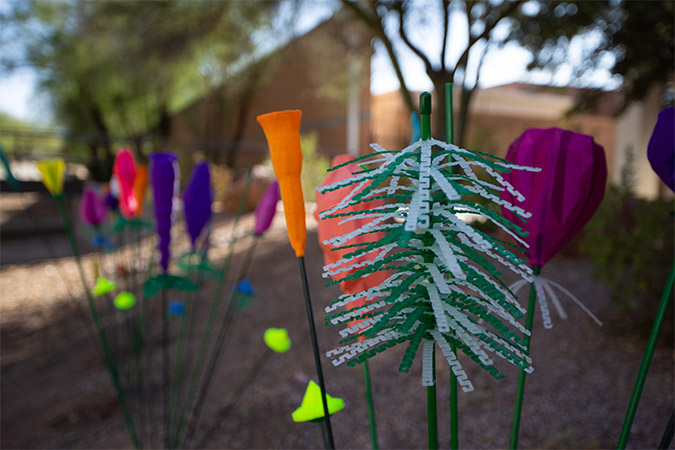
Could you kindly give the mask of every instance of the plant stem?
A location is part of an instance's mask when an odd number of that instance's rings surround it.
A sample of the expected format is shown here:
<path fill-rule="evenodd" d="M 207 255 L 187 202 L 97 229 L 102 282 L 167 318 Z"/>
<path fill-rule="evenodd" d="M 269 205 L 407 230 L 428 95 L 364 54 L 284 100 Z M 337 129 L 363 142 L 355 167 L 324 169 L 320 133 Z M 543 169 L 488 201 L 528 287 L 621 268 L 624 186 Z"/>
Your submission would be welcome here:
<path fill-rule="evenodd" d="M 169 388 L 170 378 L 169 373 L 168 336 L 168 329 L 167 312 L 168 306 L 167 293 L 165 288 L 162 288 L 161 304 L 162 308 L 161 314 L 162 334 L 162 403 L 163 417 L 165 426 L 164 441 L 165 448 L 169 448 L 169 441 L 170 417 L 168 405 L 169 397 Z"/>
<path fill-rule="evenodd" d="M 428 434 L 428 449 L 438 449 L 437 418 L 436 393 L 436 386 L 435 347 L 432 347 L 432 376 L 434 383 L 432 386 L 427 386 L 427 412 Z M 432 109 L 431 102 L 431 94 L 424 92 L 420 94 L 419 103 L 419 107 L 421 131 L 421 140 L 429 140 L 431 137 L 430 122 L 430 117 Z"/>
<path fill-rule="evenodd" d="M 525 371 L 521 369 L 519 375 L 513 424 L 510 445 L 510 449 L 515 450 L 517 447 L 520 422 L 526 377 Z M 533 281 L 530 286 L 530 290 L 525 327 L 531 333 L 533 326 L 533 322 L 536 302 L 536 292 L 535 281 Z M 531 334 L 529 336 L 525 335 L 525 350 L 529 353 L 531 338 Z M 535 277 L 539 276 L 541 268 L 542 267 L 536 266 L 532 268 Z"/>
<path fill-rule="evenodd" d="M 659 332 L 666 314 L 668 304 L 671 298 L 675 276 L 675 260 L 671 266 L 667 283 L 663 292 L 648 342 L 638 374 L 618 443 L 616 449 L 624 449 L 626 445 L 637 409 L 656 345 Z"/>
<path fill-rule="evenodd" d="M 456 376 L 452 370 L 450 370 L 449 381 L 450 420 L 450 436 L 451 440 L 450 447 L 453 450 L 458 450 L 458 397 Z M 446 142 L 454 145 L 454 116 L 452 83 L 446 83 L 445 88 L 445 96 L 446 100 L 445 105 L 446 109 L 445 113 L 446 123 Z M 456 346 L 454 342 L 450 345 L 453 353 L 456 355 Z M 448 170 L 453 174 L 453 168 L 451 165 Z"/>
<path fill-rule="evenodd" d="M 207 427 L 202 437 L 197 443 L 195 448 L 202 449 L 209 442 L 218 426 L 224 420 L 244 394 L 248 388 L 255 380 L 273 352 L 267 348 L 250 371 L 244 378 L 242 383 L 237 388 L 229 401 L 216 413 L 214 421 Z"/>
<path fill-rule="evenodd" d="M 197 388 L 197 384 L 200 378 L 204 364 L 214 320 L 222 298 L 225 285 L 226 274 L 228 273 L 234 251 L 235 235 L 238 222 L 240 217 L 243 213 L 248 195 L 252 177 L 252 169 L 249 169 L 243 191 L 234 220 L 231 239 L 230 240 L 226 257 L 219 275 L 218 282 L 208 315 L 207 321 L 196 358 L 194 367 L 189 381 L 189 385 L 185 401 L 183 405 L 171 448 L 178 446 L 186 419 L 186 415 L 191 407 Z"/>
<path fill-rule="evenodd" d="M 327 438 L 327 448 L 331 449 L 335 449 L 330 418 L 327 401 L 325 383 L 322 369 L 317 337 L 312 308 L 307 275 L 303 256 L 298 258 L 303 288 L 308 323 L 311 337 L 317 375 L 321 392 L 324 412 L 324 421 Z"/>
<path fill-rule="evenodd" d="M 66 211 L 64 201 L 63 194 L 54 197 L 63 222 L 64 226 L 78 269 L 90 310 L 103 350 L 106 363 L 114 385 L 132 443 L 135 449 L 140 449 L 140 444 L 135 429 L 133 421 L 128 408 L 115 363 L 103 329 L 99 314 L 92 295 L 87 283 L 78 249 Z"/>
<path fill-rule="evenodd" d="M 188 326 L 188 316 L 184 311 L 180 318 L 180 322 L 176 354 L 173 370 L 170 395 L 169 407 L 170 408 L 167 432 L 173 431 L 173 424 L 176 418 L 176 414 L 178 411 L 178 404 L 179 386 L 182 375 L 183 364 L 183 360 L 186 346 L 184 344 L 185 336 Z M 194 279 L 197 285 L 201 283 L 199 274 L 197 274 Z M 194 301 L 186 306 L 192 310 Z M 196 291 L 193 300 L 196 296 Z"/>
<path fill-rule="evenodd" d="M 368 362 L 367 360 L 362 363 L 365 389 L 365 393 L 367 405 L 370 429 L 372 446 L 372 450 L 377 450 L 378 448 L 377 431 L 375 415 L 375 411 L 372 392 L 372 387 Z"/>

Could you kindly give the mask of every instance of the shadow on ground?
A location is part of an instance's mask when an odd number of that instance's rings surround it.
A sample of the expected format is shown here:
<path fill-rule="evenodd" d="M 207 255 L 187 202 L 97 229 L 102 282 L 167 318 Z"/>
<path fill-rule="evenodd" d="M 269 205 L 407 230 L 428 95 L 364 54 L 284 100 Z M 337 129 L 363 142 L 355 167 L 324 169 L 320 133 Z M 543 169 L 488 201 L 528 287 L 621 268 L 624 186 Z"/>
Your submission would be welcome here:
<path fill-rule="evenodd" d="M 4 264 L 0 271 L 1 313 L 2 429 L 1 448 L 127 448 L 131 446 L 118 404 L 89 323 L 80 316 L 84 306 L 72 257 L 29 264 Z M 257 250 L 249 275 L 256 293 L 249 307 L 241 312 L 233 328 L 224 359 L 216 371 L 213 387 L 196 428 L 199 435 L 237 390 L 263 352 L 262 333 L 268 327 L 287 327 L 294 342 L 290 353 L 269 357 L 256 379 L 230 413 L 218 425 L 208 448 L 321 448 L 322 442 L 318 424 L 293 424 L 290 414 L 300 404 L 307 381 L 315 376 L 296 259 L 286 240 L 282 220 L 278 221 Z M 645 343 L 643 339 L 610 333 L 608 327 L 599 328 L 574 305 L 565 303 L 569 318 L 563 321 L 554 316 L 554 329 L 545 330 L 539 318 L 535 321 L 532 351 L 535 371 L 528 379 L 521 429 L 521 448 L 610 448 L 615 447 Z M 381 448 L 426 448 L 426 390 L 420 385 L 421 371 L 419 358 L 409 375 L 397 372 L 404 348 L 392 348 L 370 360 Z M 473 393 L 460 393 L 460 446 L 464 448 L 507 448 L 518 372 L 503 361 L 496 362 L 507 377 L 495 381 L 466 357 L 460 357 L 476 389 Z M 673 407 L 673 346 L 660 346 L 656 352 L 629 443 L 631 448 L 655 448 Z M 370 448 L 370 440 L 360 367 L 335 366 L 323 359 L 329 393 L 344 399 L 348 407 L 332 418 L 337 448 Z M 601 320 L 611 315 L 606 288 L 591 279 L 592 266 L 585 260 L 559 258 L 548 265 L 543 274 L 573 291 Z M 338 345 L 338 329 L 323 326 L 323 307 L 339 294 L 337 287 L 325 288 L 321 273 L 322 259 L 314 231 L 309 233 L 306 258 L 322 350 Z M 441 358 L 437 359 L 440 445 L 449 445 L 448 366 Z M 153 384 L 145 393 L 127 392 L 133 407 L 142 403 L 161 418 L 161 394 Z M 237 240 L 232 273 L 237 273 L 251 238 L 243 236 Z M 147 359 L 147 374 L 161 373 L 161 359 L 156 354 Z M 150 422 L 139 425 L 140 437 L 159 439 Z M 198 336 L 191 336 L 185 343 L 193 352 L 198 346 Z M 209 285 L 197 301 L 208 301 L 214 285 Z M 252 225 L 250 214 L 242 223 L 242 230 Z M 224 247 L 224 239 L 216 239 L 215 247 Z M 227 235 L 228 221 L 218 229 Z M 34 239 L 29 245 L 42 245 Z M 216 260 L 223 261 L 224 250 Z"/>

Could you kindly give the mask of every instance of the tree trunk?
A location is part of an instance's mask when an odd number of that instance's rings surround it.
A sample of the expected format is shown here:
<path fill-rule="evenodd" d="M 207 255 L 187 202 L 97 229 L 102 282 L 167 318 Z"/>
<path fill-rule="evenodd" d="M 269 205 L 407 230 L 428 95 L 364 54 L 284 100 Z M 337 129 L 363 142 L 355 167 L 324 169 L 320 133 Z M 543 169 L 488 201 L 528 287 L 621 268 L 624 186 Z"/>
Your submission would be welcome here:
<path fill-rule="evenodd" d="M 457 131 L 456 137 L 457 145 L 463 146 L 467 137 L 467 133 L 469 118 L 470 103 L 475 89 L 475 87 L 469 89 L 463 86 L 461 91 L 460 108 L 458 116 L 459 118 L 456 129 Z"/>
<path fill-rule="evenodd" d="M 230 168 L 234 168 L 236 158 L 246 127 L 248 114 L 256 93 L 259 82 L 264 70 L 264 66 L 255 68 L 249 76 L 247 84 L 244 88 L 239 100 L 239 106 L 233 136 L 227 150 L 225 163 Z"/>
<path fill-rule="evenodd" d="M 445 87 L 446 83 L 452 79 L 452 75 L 448 72 L 445 71 L 441 72 L 428 73 L 428 74 L 434 86 L 434 103 L 432 106 L 432 115 L 435 116 L 435 124 L 433 133 L 436 138 L 440 140 L 446 140 L 447 136 L 446 123 L 446 110 Z"/>

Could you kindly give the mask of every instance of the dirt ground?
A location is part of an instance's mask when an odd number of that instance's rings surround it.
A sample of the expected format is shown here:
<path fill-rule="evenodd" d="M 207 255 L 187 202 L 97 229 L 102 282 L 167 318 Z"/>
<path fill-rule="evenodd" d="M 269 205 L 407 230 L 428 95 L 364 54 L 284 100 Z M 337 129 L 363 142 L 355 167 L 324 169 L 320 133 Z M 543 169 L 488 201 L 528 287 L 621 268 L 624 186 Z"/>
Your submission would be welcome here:
<path fill-rule="evenodd" d="M 131 448 L 131 444 L 112 384 L 95 338 L 72 256 L 49 259 L 44 243 L 52 245 L 53 255 L 63 255 L 67 248 L 60 229 L 33 236 L 3 235 L 0 274 L 1 448 Z M 256 293 L 249 306 L 238 314 L 199 422 L 195 422 L 198 438 L 235 393 L 242 397 L 218 424 L 207 448 L 321 448 L 320 426 L 311 423 L 295 424 L 290 413 L 300 405 L 308 379 L 316 379 L 297 263 L 286 237 L 283 221 L 278 215 L 274 226 L 257 247 L 248 272 Z M 575 293 L 606 325 L 599 327 L 570 302 L 563 301 L 570 318 L 564 321 L 554 316 L 554 329 L 545 330 L 539 317 L 535 321 L 532 349 L 535 371 L 528 377 L 520 436 L 521 448 L 615 448 L 647 338 L 614 331 L 607 289 L 591 278 L 593 267 L 586 260 L 557 258 L 543 270 L 543 276 L 553 279 Z M 392 348 L 370 360 L 380 448 L 426 448 L 426 391 L 421 385 L 421 364 L 419 357 L 409 375 L 397 372 L 404 348 Z M 459 441 L 462 448 L 508 448 L 518 370 L 504 362 L 497 363 L 507 377 L 497 382 L 463 355 L 461 360 L 476 390 L 459 396 Z M 672 343 L 661 343 L 657 348 L 628 444 L 630 448 L 656 448 L 674 405 L 674 355 Z M 323 364 L 329 394 L 345 399 L 346 409 L 332 417 L 336 448 L 370 448 L 370 440 L 361 368 L 335 367 L 324 357 Z M 142 442 L 153 448 L 161 445 L 157 432 L 162 416 L 161 390 L 157 382 L 163 370 L 158 341 L 153 342 L 155 352 L 145 359 L 146 390 L 126 392 Z M 314 230 L 309 229 L 306 260 L 321 350 L 326 352 L 340 341 L 337 328 L 323 326 L 324 306 L 339 294 L 337 287 L 327 288 L 321 275 L 322 258 Z M 261 336 L 267 327 L 287 328 L 294 343 L 289 353 L 270 355 L 245 391 L 240 387 L 265 350 Z M 448 366 L 440 356 L 437 360 L 439 435 L 440 447 L 449 447 Z M 232 221 L 222 216 L 214 230 L 211 259 L 220 266 L 225 257 Z M 238 273 L 252 238 L 239 232 L 230 274 Z M 186 338 L 187 361 L 195 360 L 200 332 Z M 118 314 L 102 305 L 108 330 L 120 326 Z M 209 303 L 216 282 L 208 282 L 197 301 Z M 179 323 L 170 321 L 170 349 L 175 349 Z M 251 230 L 252 220 L 250 213 L 239 223 L 239 230 Z M 118 338 L 114 351 L 124 357 L 125 346 Z M 86 254 L 83 261 L 87 271 L 96 255 Z M 150 327 L 159 336 L 159 312 Z M 124 265 L 136 259 L 132 252 L 121 259 Z M 205 323 L 207 307 L 194 320 Z M 6 194 L 1 206 L 8 207 Z"/>

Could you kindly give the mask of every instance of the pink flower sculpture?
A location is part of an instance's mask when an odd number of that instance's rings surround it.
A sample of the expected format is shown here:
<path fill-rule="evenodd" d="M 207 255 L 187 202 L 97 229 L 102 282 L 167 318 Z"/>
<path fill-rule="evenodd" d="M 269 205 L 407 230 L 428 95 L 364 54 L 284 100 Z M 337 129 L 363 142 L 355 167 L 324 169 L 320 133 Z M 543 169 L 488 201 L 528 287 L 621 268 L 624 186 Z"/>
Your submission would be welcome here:
<path fill-rule="evenodd" d="M 130 148 L 121 148 L 117 153 L 113 169 L 113 173 L 117 181 L 119 188 L 119 206 L 122 213 L 125 218 L 130 219 L 138 212 L 139 205 L 134 186 L 136 175 L 136 165 Z"/>

